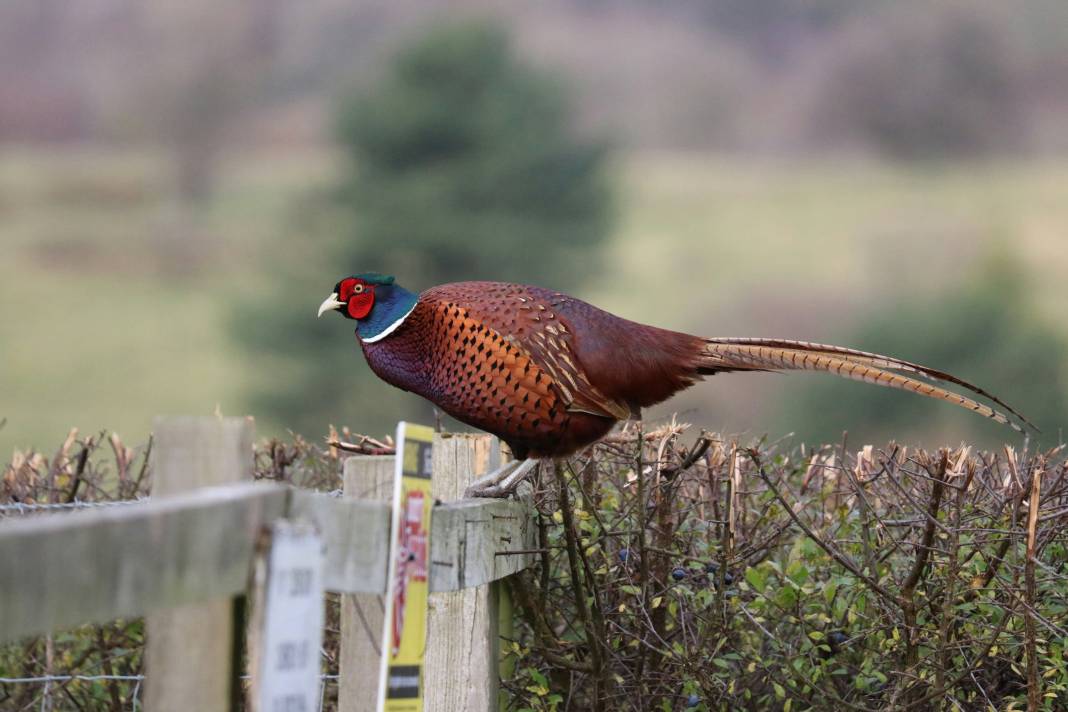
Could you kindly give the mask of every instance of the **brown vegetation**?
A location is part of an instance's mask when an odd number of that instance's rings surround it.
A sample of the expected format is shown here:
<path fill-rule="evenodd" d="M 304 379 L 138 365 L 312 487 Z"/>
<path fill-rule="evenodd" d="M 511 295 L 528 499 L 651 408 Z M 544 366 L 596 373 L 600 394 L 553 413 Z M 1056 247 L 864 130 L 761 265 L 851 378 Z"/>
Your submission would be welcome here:
<path fill-rule="evenodd" d="M 850 449 L 846 444 L 789 450 L 776 443 L 745 444 L 704 432 L 691 447 L 681 443 L 684 426 L 645 431 L 635 424 L 541 478 L 539 564 L 512 581 L 522 626 L 505 648 L 517 670 L 505 683 L 516 709 L 770 709 L 926 709 L 937 700 L 953 700 L 963 709 L 1048 704 L 1068 692 L 1068 669 L 1062 656 L 1068 620 L 1068 465 L 1062 448 L 1036 454 L 1007 447 L 997 452 L 951 451 L 927 452 L 896 445 Z M 70 506 L 147 496 L 151 479 L 147 447 L 130 449 L 114 436 L 80 437 L 73 431 L 53 456 L 18 453 L 2 474 L 0 498 L 9 517 L 14 503 Z M 3 676 L 82 675 L 134 676 L 125 680 L 62 680 L 49 683 L 49 694 L 81 709 L 126 709 L 138 691 L 142 622 L 124 621 L 24 641 L 0 650 Z M 391 445 L 342 431 L 321 447 L 301 439 L 262 442 L 256 449 L 256 476 L 328 491 L 339 488 L 339 458 L 352 452 L 386 452 Z M 6 709 L 39 706 L 46 684 L 0 686 Z M 337 664 L 337 606 L 329 600 L 324 672 Z M 328 710 L 335 683 L 327 680 Z"/>
<path fill-rule="evenodd" d="M 815 709 L 895 710 L 936 708 L 935 701 L 948 700 L 969 711 L 1063 697 L 1068 680 L 1061 650 L 1068 620 L 1065 593 L 1068 532 L 1068 468 L 1062 447 L 1046 452 L 947 450 L 928 452 L 896 445 L 852 451 L 843 445 L 789 451 L 777 444 L 744 444 L 704 432 L 692 448 L 679 445 L 680 427 L 644 433 L 632 428 L 568 463 L 544 488 L 540 571 L 525 571 L 514 586 L 527 626 L 512 648 L 522 672 L 510 687 L 519 697 L 536 690 L 534 709 Z"/>

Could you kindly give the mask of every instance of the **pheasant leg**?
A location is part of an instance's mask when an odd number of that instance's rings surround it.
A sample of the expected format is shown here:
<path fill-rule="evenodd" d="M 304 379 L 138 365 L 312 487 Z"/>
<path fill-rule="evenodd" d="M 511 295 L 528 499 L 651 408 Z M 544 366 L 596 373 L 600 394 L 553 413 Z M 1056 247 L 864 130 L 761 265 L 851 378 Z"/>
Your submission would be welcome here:
<path fill-rule="evenodd" d="M 465 497 L 502 498 L 514 493 L 519 484 L 527 478 L 534 470 L 538 461 L 534 459 L 528 459 L 521 461 L 512 461 L 505 464 L 496 470 L 472 483 L 465 492 Z"/>

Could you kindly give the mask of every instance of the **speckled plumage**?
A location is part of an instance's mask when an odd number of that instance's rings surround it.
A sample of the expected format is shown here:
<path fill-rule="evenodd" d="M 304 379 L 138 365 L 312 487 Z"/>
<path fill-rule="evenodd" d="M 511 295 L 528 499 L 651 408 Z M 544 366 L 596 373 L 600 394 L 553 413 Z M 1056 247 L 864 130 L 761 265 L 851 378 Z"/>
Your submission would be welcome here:
<path fill-rule="evenodd" d="M 501 436 L 519 456 L 547 456 L 566 454 L 605 435 L 615 422 L 693 382 L 698 374 L 691 368 L 669 368 L 661 385 L 628 399 L 607 395 L 618 392 L 620 371 L 644 367 L 651 354 L 620 355 L 619 350 L 632 350 L 636 338 L 658 354 L 670 351 L 671 342 L 683 342 L 680 353 L 694 348 L 697 338 L 626 321 L 569 296 L 534 287 L 492 282 L 469 282 L 439 286 L 421 294 L 415 309 L 393 335 L 379 343 L 361 343 L 371 369 L 385 381 L 425 397 L 459 420 Z M 582 343 L 591 346 L 582 359 L 575 353 Z M 611 368 L 588 369 L 589 360 L 599 366 L 613 362 Z"/>
<path fill-rule="evenodd" d="M 1019 429 L 1005 415 L 979 402 L 944 389 L 927 381 L 950 382 L 984 396 L 1026 421 L 996 397 L 949 374 L 895 358 L 836 346 L 780 339 L 704 338 L 641 324 L 620 318 L 573 297 L 537 287 L 495 282 L 464 282 L 437 286 L 420 294 L 413 309 L 407 306 L 416 296 L 391 283 L 366 281 L 357 276 L 339 282 L 332 299 L 341 294 L 338 311 L 363 315 L 375 302 L 375 289 L 380 290 L 383 311 L 358 324 L 357 335 L 370 367 L 383 380 L 424 397 L 458 420 L 502 437 L 518 457 L 563 457 L 605 435 L 618 420 L 633 416 L 712 373 L 739 371 L 816 370 L 949 401 Z"/>

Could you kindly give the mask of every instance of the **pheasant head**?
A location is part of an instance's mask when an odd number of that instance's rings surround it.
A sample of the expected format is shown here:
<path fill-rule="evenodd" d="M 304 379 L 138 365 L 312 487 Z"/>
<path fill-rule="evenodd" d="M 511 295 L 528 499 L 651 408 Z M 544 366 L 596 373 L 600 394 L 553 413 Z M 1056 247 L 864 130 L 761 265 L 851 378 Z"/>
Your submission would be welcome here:
<path fill-rule="evenodd" d="M 331 294 L 321 304 L 318 311 L 319 316 L 328 311 L 337 311 L 347 318 L 358 321 L 357 332 L 362 341 L 372 342 L 385 337 L 399 326 L 415 307 L 418 297 L 396 284 L 393 276 L 370 273 L 361 273 L 344 278 L 335 285 Z"/>

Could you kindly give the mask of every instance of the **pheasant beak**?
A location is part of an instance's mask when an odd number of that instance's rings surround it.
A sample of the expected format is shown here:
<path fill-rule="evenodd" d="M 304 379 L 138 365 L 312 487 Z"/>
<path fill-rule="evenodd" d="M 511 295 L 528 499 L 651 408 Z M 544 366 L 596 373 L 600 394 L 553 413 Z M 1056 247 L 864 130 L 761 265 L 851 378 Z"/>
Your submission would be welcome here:
<path fill-rule="evenodd" d="M 337 293 L 335 292 L 330 295 L 320 306 L 318 310 L 317 318 L 322 316 L 323 313 L 332 310 L 336 310 L 346 306 L 345 302 L 339 301 Z"/>

